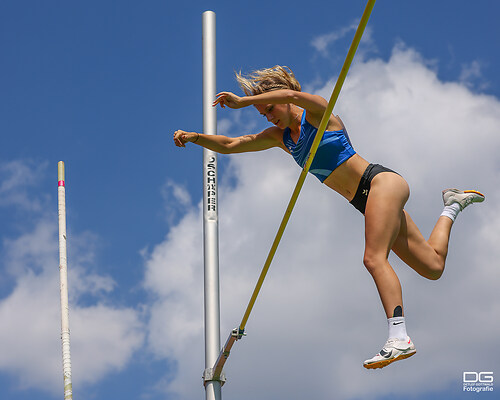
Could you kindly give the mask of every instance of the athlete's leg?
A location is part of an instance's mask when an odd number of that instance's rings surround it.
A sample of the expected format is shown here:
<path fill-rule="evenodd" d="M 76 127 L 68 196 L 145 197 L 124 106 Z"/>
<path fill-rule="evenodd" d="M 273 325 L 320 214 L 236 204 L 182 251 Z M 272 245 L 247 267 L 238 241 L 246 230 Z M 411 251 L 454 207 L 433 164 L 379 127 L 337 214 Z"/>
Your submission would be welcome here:
<path fill-rule="evenodd" d="M 443 192 L 443 198 L 445 206 L 443 213 L 439 218 L 427 242 L 407 212 L 404 213 L 401 222 L 401 228 L 392 248 L 395 253 L 408 265 L 421 275 L 429 279 L 438 279 L 444 271 L 451 229 L 454 221 L 458 213 L 470 204 L 484 201 L 484 196 L 479 192 L 472 190 L 462 191 L 455 189 L 448 189 Z"/>
<path fill-rule="evenodd" d="M 401 227 L 398 235 L 393 245 L 392 250 L 397 254 L 399 258 L 418 273 L 426 278 L 434 280 L 438 279 L 443 273 L 446 259 L 451 228 L 453 223 L 450 218 L 442 216 L 439 218 L 432 232 L 428 241 L 426 241 L 408 213 L 405 210 L 401 219 Z"/>
<path fill-rule="evenodd" d="M 377 174 L 372 181 L 365 212 L 365 237 L 366 241 L 365 254 L 365 265 L 373 277 L 377 286 L 387 318 L 389 333 L 387 342 L 379 353 L 370 359 L 364 361 L 364 367 L 370 369 L 384 367 L 395 361 L 407 358 L 416 353 L 415 347 L 406 331 L 406 324 L 402 309 L 402 294 L 399 280 L 387 259 L 390 250 L 400 231 L 404 213 L 403 208 L 409 196 L 409 189 L 405 180 L 397 174 L 389 172 Z"/>
<path fill-rule="evenodd" d="M 402 307 L 402 292 L 400 283 L 398 278 L 388 261 L 388 255 L 400 231 L 402 218 L 403 208 L 409 196 L 409 190 L 406 181 L 399 175 L 389 172 L 377 174 L 372 181 L 365 212 L 365 246 L 364 263 L 374 280 L 378 290 L 387 318 L 391 318 L 397 305 Z"/>

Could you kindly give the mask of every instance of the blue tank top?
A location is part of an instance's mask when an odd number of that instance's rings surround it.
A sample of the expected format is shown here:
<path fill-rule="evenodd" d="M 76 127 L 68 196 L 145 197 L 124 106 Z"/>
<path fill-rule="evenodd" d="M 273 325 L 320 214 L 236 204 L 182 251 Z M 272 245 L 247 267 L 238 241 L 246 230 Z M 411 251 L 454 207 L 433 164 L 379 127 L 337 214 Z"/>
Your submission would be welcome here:
<path fill-rule="evenodd" d="M 355 154 L 355 153 L 345 128 L 338 131 L 325 131 L 309 171 L 314 175 L 322 182 L 340 165 Z M 303 168 L 318 129 L 310 124 L 306 119 L 305 109 L 302 116 L 300 135 L 296 144 L 291 137 L 289 127 L 285 128 L 283 135 L 283 141 L 286 146 L 297 163 Z"/>

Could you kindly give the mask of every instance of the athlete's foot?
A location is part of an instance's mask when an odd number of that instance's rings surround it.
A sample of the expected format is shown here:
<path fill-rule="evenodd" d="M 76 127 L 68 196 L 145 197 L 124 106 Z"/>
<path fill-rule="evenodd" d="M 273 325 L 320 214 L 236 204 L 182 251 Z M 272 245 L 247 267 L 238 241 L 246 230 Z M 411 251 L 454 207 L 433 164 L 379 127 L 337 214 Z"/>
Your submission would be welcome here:
<path fill-rule="evenodd" d="M 467 190 L 463 191 L 456 189 L 447 189 L 442 191 L 444 205 L 448 206 L 454 203 L 458 203 L 461 210 L 462 210 L 470 204 L 484 201 L 485 197 L 482 193 L 474 190 Z"/>
<path fill-rule="evenodd" d="M 382 368 L 395 361 L 398 361 L 410 357 L 416 353 L 415 347 L 409 336 L 404 340 L 394 338 L 390 338 L 379 353 L 369 360 L 364 361 L 363 366 L 368 369 Z"/>

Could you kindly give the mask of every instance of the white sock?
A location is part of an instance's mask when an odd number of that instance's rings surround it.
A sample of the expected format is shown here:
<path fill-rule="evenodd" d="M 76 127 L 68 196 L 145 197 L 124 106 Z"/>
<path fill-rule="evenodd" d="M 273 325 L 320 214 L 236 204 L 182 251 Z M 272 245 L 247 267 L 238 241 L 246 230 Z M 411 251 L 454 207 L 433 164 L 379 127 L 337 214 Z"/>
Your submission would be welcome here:
<path fill-rule="evenodd" d="M 460 206 L 458 203 L 454 203 L 448 206 L 445 206 L 441 215 L 441 216 L 445 216 L 449 218 L 454 222 L 458 214 L 461 210 Z"/>
<path fill-rule="evenodd" d="M 405 317 L 394 317 L 388 319 L 389 337 L 390 338 L 396 338 L 404 340 L 406 340 L 407 336 L 405 320 Z"/>

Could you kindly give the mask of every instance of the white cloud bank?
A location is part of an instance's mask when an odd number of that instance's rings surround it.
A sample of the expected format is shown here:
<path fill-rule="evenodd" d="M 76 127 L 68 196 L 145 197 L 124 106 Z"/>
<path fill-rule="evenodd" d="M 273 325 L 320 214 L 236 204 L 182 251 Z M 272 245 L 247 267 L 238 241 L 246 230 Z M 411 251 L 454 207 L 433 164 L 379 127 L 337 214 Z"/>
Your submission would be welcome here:
<path fill-rule="evenodd" d="M 500 149 L 500 102 L 494 97 L 476 94 L 460 83 L 443 83 L 416 51 L 397 46 L 388 61 L 377 59 L 359 61 L 352 66 L 335 111 L 342 116 L 357 151 L 371 162 L 380 162 L 402 173 L 413 190 L 407 209 L 427 237 L 442 209 L 441 190 L 447 187 L 476 188 L 487 194 L 485 203 L 472 206 L 460 215 L 453 230 L 447 267 L 441 280 L 434 282 L 423 279 L 393 256 L 392 263 L 402 282 L 408 330 L 417 347 L 417 356 L 377 371 L 367 371 L 362 366 L 363 360 L 374 355 L 386 341 L 386 321 L 373 281 L 362 265 L 363 243 L 363 218 L 355 209 L 312 177 L 308 178 L 247 327 L 248 336 L 236 344 L 225 368 L 228 382 L 223 389 L 225 398 L 252 399 L 333 399 L 372 398 L 385 395 L 421 394 L 451 388 L 451 393 L 461 394 L 462 371 L 499 371 L 500 350 L 496 343 L 500 334 L 500 271 L 498 267 L 500 220 L 496 207 L 500 199 L 498 153 Z M 277 149 L 262 153 L 230 156 L 230 180 L 236 185 L 221 184 L 219 190 L 221 307 L 222 341 L 240 321 L 300 171 L 291 158 Z M 149 345 L 159 356 L 175 360 L 177 369 L 165 390 L 177 393 L 179 400 L 202 397 L 203 347 L 203 275 L 200 207 L 192 207 L 162 242 L 147 255 L 145 286 L 157 296 L 149 328 Z M 335 77 L 318 92 L 329 99 Z"/>
<path fill-rule="evenodd" d="M 1 273 L 9 275 L 15 284 L 10 293 L 0 300 L 0 371 L 14 377 L 12 384 L 22 389 L 34 388 L 61 395 L 63 391 L 62 360 L 60 333 L 61 329 L 57 232 L 57 214 L 53 213 L 48 217 L 41 212 L 43 201 L 35 198 L 26 191 L 19 196 L 7 196 L 8 201 L 0 201 L 0 205 L 30 210 L 35 221 L 33 229 L 13 239 L 3 238 Z M 144 338 L 143 328 L 139 313 L 134 309 L 110 305 L 102 300 L 103 295 L 109 296 L 116 284 L 110 277 L 90 273 L 86 265 L 95 262 L 91 250 L 95 239 L 91 233 L 70 236 L 68 242 L 70 247 L 68 272 L 69 278 L 71 346 L 72 372 L 77 386 L 99 381 L 108 373 L 124 368 L 130 360 L 133 353 L 142 345 Z M 11 181 L 20 179 L 29 188 L 31 180 L 26 179 L 39 173 L 29 164 L 22 161 L 16 161 L 0 166 L 2 177 L 0 184 L 0 195 L 12 193 Z M 88 304 L 90 295 L 93 300 L 93 305 L 82 305 L 80 300 L 84 295 Z"/>

